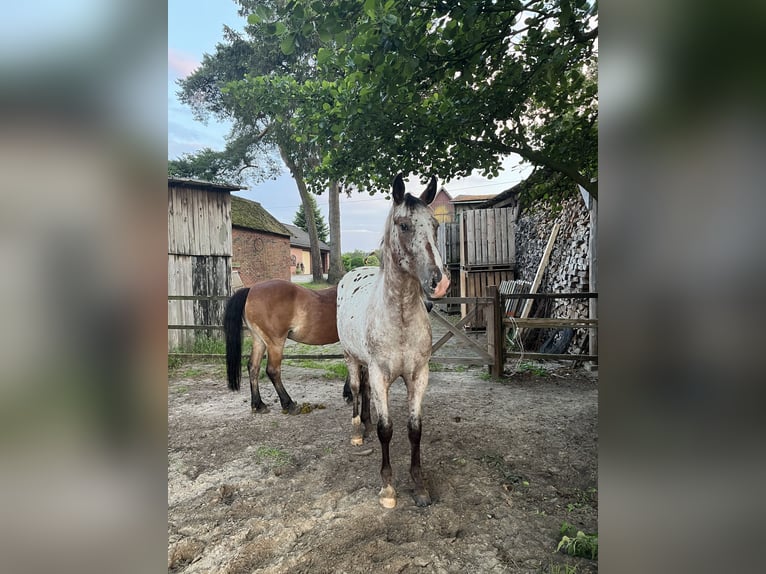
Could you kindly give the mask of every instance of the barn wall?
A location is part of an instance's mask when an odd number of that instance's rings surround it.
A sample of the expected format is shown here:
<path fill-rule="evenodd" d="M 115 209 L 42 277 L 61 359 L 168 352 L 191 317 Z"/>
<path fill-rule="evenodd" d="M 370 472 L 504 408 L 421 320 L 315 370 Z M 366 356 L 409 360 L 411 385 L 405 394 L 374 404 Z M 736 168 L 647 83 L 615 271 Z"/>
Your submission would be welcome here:
<path fill-rule="evenodd" d="M 231 291 L 231 239 L 230 192 L 193 184 L 181 184 L 168 181 L 168 295 L 205 296 L 229 296 Z M 168 300 L 168 324 L 189 325 L 222 325 L 225 301 L 182 301 Z M 220 331 L 202 330 L 168 330 L 168 349 L 188 349 L 199 335 L 220 336 Z"/>
<path fill-rule="evenodd" d="M 173 255 L 168 258 L 168 295 L 227 296 L 231 294 L 230 257 Z M 208 301 L 186 301 L 168 300 L 168 324 L 189 325 L 221 325 L 223 321 L 223 313 L 226 300 Z M 220 336 L 220 332 L 213 330 L 168 330 L 168 350 L 189 348 L 197 336 L 204 335 L 215 337 Z"/>
<path fill-rule="evenodd" d="M 187 255 L 207 255 L 230 256 L 232 252 L 231 225 L 231 200 L 229 192 L 224 192 L 169 184 L 168 191 L 168 253 Z"/>
<path fill-rule="evenodd" d="M 234 262 L 239 265 L 239 273 L 244 285 L 249 286 L 261 281 L 269 279 L 277 279 L 290 280 L 291 272 L 290 247 L 289 237 L 275 235 L 243 228 L 235 227 L 233 231 L 233 238 L 232 245 Z"/>

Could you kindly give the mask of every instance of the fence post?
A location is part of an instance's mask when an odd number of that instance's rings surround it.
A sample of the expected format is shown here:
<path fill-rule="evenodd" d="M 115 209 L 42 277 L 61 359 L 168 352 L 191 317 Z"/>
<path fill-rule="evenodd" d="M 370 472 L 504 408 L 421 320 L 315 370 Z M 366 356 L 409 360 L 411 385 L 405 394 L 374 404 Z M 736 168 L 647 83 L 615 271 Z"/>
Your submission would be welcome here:
<path fill-rule="evenodd" d="M 500 294 L 497 285 L 488 286 L 488 296 L 492 299 L 490 311 L 487 323 L 488 352 L 493 357 L 493 361 L 489 368 L 489 373 L 492 377 L 499 378 L 502 376 L 504 368 L 503 325 L 503 315 Z"/>

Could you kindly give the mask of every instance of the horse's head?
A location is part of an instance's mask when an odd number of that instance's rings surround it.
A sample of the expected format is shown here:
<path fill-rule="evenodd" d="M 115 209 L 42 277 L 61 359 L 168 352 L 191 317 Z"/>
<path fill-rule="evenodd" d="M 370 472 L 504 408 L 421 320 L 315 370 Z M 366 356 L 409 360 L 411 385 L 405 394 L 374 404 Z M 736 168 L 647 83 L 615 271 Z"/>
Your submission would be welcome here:
<path fill-rule="evenodd" d="M 437 245 L 437 233 L 438 223 L 428 205 L 434 200 L 437 190 L 436 178 L 432 176 L 428 185 L 419 198 L 405 192 L 402 175 L 398 174 L 393 183 L 393 196 L 394 202 L 386 224 L 383 241 L 384 258 L 382 262 L 383 266 L 392 265 L 400 271 L 416 279 L 427 295 L 433 298 L 444 297 L 450 284 L 449 276 L 444 267 Z"/>

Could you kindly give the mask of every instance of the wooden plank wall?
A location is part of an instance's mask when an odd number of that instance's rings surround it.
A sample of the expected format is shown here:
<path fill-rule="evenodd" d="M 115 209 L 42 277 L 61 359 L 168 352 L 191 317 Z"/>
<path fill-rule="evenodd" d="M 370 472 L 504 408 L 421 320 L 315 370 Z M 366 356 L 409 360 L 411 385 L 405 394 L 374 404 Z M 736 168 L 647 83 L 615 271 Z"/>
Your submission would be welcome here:
<path fill-rule="evenodd" d="M 460 261 L 460 231 L 458 223 L 443 223 L 439 225 L 437 232 L 437 241 L 439 250 L 445 265 L 459 265 Z"/>
<path fill-rule="evenodd" d="M 168 253 L 184 255 L 209 255 L 230 256 L 232 252 L 231 225 L 231 198 L 228 192 L 214 191 L 182 186 L 168 186 Z"/>
<path fill-rule="evenodd" d="M 169 184 L 168 189 L 168 295 L 229 296 L 231 289 L 231 267 L 232 245 L 231 218 L 231 197 L 229 191 L 201 188 L 191 185 Z M 222 323 L 225 301 L 180 301 L 170 300 L 168 304 L 168 323 L 184 325 L 206 325 Z M 168 330 L 168 349 L 188 348 L 199 334 L 216 335 L 217 331 Z"/>
<path fill-rule="evenodd" d="M 513 269 L 507 269 L 484 270 L 472 271 L 461 271 L 461 282 L 463 290 L 462 297 L 485 297 L 489 296 L 489 286 L 493 285 L 499 287 L 503 281 L 509 281 L 514 279 L 514 274 Z M 466 326 L 469 329 L 478 330 L 482 330 L 486 328 L 489 310 L 483 306 L 479 306 L 476 319 L 471 324 Z M 465 315 L 465 309 L 462 314 Z"/>
<path fill-rule="evenodd" d="M 230 257 L 171 255 L 168 259 L 168 295 L 227 296 L 231 294 Z M 188 301 L 168 300 L 168 324 L 189 325 L 219 325 L 223 323 L 223 315 L 226 300 L 204 301 Z M 200 330 L 174 330 L 168 330 L 168 349 L 187 349 L 198 335 L 217 336 L 221 335 L 218 331 Z"/>
<path fill-rule="evenodd" d="M 512 208 L 479 209 L 461 212 L 461 229 L 463 248 L 461 266 L 465 268 L 473 267 L 508 266 L 512 267 L 515 263 L 515 240 L 513 212 Z"/>
<path fill-rule="evenodd" d="M 193 295 L 192 270 L 192 262 L 193 258 L 189 256 L 168 254 L 168 295 Z M 194 323 L 194 301 L 172 301 L 168 300 L 168 324 L 190 325 Z M 185 348 L 193 342 L 194 334 L 192 330 L 168 330 L 168 350 L 180 348 Z"/>

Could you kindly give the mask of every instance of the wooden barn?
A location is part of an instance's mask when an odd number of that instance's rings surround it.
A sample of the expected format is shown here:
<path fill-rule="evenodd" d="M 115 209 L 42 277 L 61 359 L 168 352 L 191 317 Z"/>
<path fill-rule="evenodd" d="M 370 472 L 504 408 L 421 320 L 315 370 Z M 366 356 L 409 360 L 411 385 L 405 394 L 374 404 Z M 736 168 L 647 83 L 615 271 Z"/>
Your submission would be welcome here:
<path fill-rule="evenodd" d="M 233 265 L 237 271 L 243 285 L 249 286 L 263 280 L 272 279 L 290 280 L 291 270 L 290 264 L 291 232 L 270 214 L 257 202 L 232 195 L 231 203 L 232 245 Z"/>
<path fill-rule="evenodd" d="M 231 268 L 232 246 L 231 221 L 231 191 L 243 189 L 239 186 L 168 177 L 168 296 L 229 297 L 231 290 Z M 225 300 L 168 300 L 168 325 L 221 325 Z M 216 333 L 208 330 L 168 329 L 168 349 L 189 347 L 197 335 Z"/>

